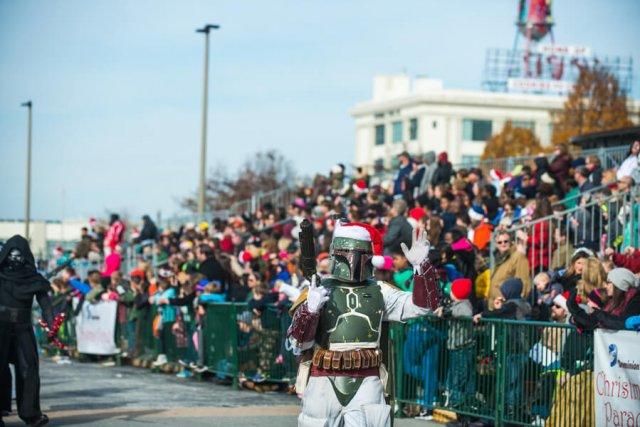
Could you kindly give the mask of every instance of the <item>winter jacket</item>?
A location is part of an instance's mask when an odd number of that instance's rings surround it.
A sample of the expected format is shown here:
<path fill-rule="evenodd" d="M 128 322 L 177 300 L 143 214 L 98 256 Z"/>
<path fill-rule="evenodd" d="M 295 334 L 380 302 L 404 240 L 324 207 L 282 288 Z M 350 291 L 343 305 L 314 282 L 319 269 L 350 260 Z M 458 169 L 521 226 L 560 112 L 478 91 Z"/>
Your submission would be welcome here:
<path fill-rule="evenodd" d="M 176 310 L 174 306 L 168 305 L 162 305 L 158 307 L 158 312 L 161 316 L 162 320 L 162 323 L 173 323 L 176 318 Z M 158 291 L 154 296 L 154 303 L 157 304 L 159 299 L 169 299 L 175 298 L 176 294 L 174 288 L 169 288 L 164 291 Z"/>
<path fill-rule="evenodd" d="M 451 178 L 453 175 L 453 169 L 451 164 L 448 160 L 448 157 L 445 152 L 439 154 L 437 166 L 434 172 L 431 182 L 433 186 L 450 183 Z"/>
<path fill-rule="evenodd" d="M 158 236 L 158 231 L 157 227 L 153 221 L 146 214 L 143 218 L 143 226 L 139 236 L 138 237 L 137 241 L 142 242 L 148 240 L 156 240 Z"/>
<path fill-rule="evenodd" d="M 114 251 L 116 246 L 122 242 L 124 236 L 125 230 L 125 226 L 123 222 L 118 220 L 112 223 L 108 230 L 104 240 L 104 247 L 109 249 L 110 251 Z"/>
<path fill-rule="evenodd" d="M 491 318 L 496 318 L 512 320 L 524 320 L 531 314 L 531 306 L 524 299 L 520 298 L 521 299 L 514 299 L 505 301 L 500 309 L 496 309 L 491 311 L 486 310 L 482 313 L 482 317 Z"/>
<path fill-rule="evenodd" d="M 449 322 L 447 345 L 447 349 L 453 350 L 465 347 L 473 343 L 473 324 L 469 321 L 459 320 L 457 321 Z M 473 313 L 472 305 L 469 300 L 461 300 L 457 301 L 454 301 L 450 308 L 450 314 L 452 318 L 471 317 Z"/>
<path fill-rule="evenodd" d="M 221 283 L 223 287 L 223 291 L 226 292 L 227 288 L 228 281 L 229 275 L 223 268 L 219 262 L 213 257 L 209 257 L 199 265 L 198 272 L 202 274 L 210 281 L 217 281 Z"/>
<path fill-rule="evenodd" d="M 618 169 L 616 173 L 618 180 L 626 176 L 632 176 L 634 170 L 638 168 L 638 156 L 628 156 L 623 162 Z"/>
<path fill-rule="evenodd" d="M 543 222 L 539 222 L 534 225 L 532 233 L 528 237 L 528 249 L 527 251 L 529 264 L 533 271 L 537 271 L 541 265 L 545 270 L 549 268 L 550 248 L 550 239 L 551 239 L 549 223 L 545 221 Z"/>
<path fill-rule="evenodd" d="M 592 184 L 596 187 L 600 186 L 602 183 L 602 177 L 603 171 L 601 167 L 597 167 L 597 168 L 590 172 L 589 179 Z"/>
<path fill-rule="evenodd" d="M 539 156 L 541 157 L 535 157 L 534 161 L 536 168 L 535 174 L 536 182 L 540 183 L 542 175 L 548 171 L 549 167 L 549 163 L 546 157 Z"/>
<path fill-rule="evenodd" d="M 409 193 L 412 198 L 417 198 L 420 194 L 420 188 L 425 172 L 426 168 L 424 165 L 420 165 L 416 170 L 411 172 L 409 176 L 409 188 L 405 189 L 405 193 Z"/>
<path fill-rule="evenodd" d="M 528 261 L 525 255 L 513 248 L 507 259 L 496 267 L 494 271 L 492 271 L 491 276 L 488 302 L 492 303 L 495 298 L 500 295 L 500 287 L 507 279 L 515 277 L 520 278 L 523 283 L 522 296 L 525 300 L 529 295 L 531 291 L 531 284 Z"/>
<path fill-rule="evenodd" d="M 112 273 L 120 270 L 122 257 L 118 252 L 113 252 L 106 256 L 105 261 L 105 265 L 104 269 L 101 273 L 101 277 L 111 277 Z"/>
<path fill-rule="evenodd" d="M 407 179 L 411 173 L 412 169 L 412 164 L 410 161 L 405 167 L 400 166 L 394 181 L 394 195 L 402 194 L 403 192 L 402 184 L 406 177 Z"/>
<path fill-rule="evenodd" d="M 591 313 L 587 313 L 576 303 L 576 290 L 573 291 L 567 301 L 567 307 L 572 315 L 572 321 L 578 328 L 586 330 L 591 330 L 595 328 L 601 328 L 613 330 L 625 330 L 625 321 L 630 317 L 640 314 L 640 292 L 638 288 L 629 288 L 625 294 L 623 302 L 617 307 L 613 308 L 610 301 L 603 310 L 597 310 Z"/>
<path fill-rule="evenodd" d="M 391 255 L 394 251 L 397 252 L 401 251 L 401 243 L 404 242 L 409 247 L 411 246 L 413 229 L 406 217 L 399 215 L 391 219 L 386 232 L 383 238 L 384 255 Z"/>
<path fill-rule="evenodd" d="M 424 160 L 425 166 L 425 171 L 422 178 L 419 189 L 419 194 L 424 194 L 428 188 L 431 184 L 434 173 L 437 168 L 437 164 L 435 160 L 435 151 L 430 151 L 425 154 Z"/>
<path fill-rule="evenodd" d="M 561 154 L 555 157 L 554 158 L 551 163 L 548 167 L 548 170 L 555 180 L 556 183 L 560 183 L 565 193 L 567 189 L 565 185 L 566 182 L 569 177 L 569 174 L 571 166 L 572 157 L 567 153 Z"/>
<path fill-rule="evenodd" d="M 399 288 L 404 291 L 412 291 L 413 287 L 413 269 L 408 267 L 407 269 L 399 271 L 393 273 L 393 281 L 395 285 Z"/>
<path fill-rule="evenodd" d="M 491 236 L 494 226 L 488 222 L 483 222 L 474 229 L 473 244 L 481 251 L 485 250 L 489 245 L 491 238 Z"/>
<path fill-rule="evenodd" d="M 640 273 L 640 249 L 635 249 L 631 254 L 613 253 L 612 260 L 617 267 L 623 267 L 628 269 L 635 274 Z"/>

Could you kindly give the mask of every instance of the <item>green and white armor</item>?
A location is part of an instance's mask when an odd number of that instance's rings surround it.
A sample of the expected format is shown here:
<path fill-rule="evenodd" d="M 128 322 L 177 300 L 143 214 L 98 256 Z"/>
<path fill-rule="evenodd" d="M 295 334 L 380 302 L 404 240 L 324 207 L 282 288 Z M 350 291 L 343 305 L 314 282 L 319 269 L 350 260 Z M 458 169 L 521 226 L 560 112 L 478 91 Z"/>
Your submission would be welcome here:
<path fill-rule="evenodd" d="M 336 351 L 344 351 L 359 348 L 377 348 L 380 340 L 380 329 L 384 311 L 384 301 L 380 285 L 371 279 L 360 283 L 356 286 L 331 278 L 322 279 L 321 285 L 331 290 L 330 297 L 321 314 L 316 341 L 321 347 Z"/>

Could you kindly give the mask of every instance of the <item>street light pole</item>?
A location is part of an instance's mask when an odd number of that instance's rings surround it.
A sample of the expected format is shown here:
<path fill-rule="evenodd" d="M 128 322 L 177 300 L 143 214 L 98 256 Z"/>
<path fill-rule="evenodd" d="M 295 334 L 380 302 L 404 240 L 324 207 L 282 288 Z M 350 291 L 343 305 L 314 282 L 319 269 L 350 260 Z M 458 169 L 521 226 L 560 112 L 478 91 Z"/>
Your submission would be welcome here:
<path fill-rule="evenodd" d="M 26 179 L 25 221 L 25 237 L 28 241 L 30 237 L 30 204 L 31 182 L 31 163 L 32 141 L 32 101 L 28 101 L 20 105 L 28 108 L 28 126 L 27 149 Z"/>
<path fill-rule="evenodd" d="M 199 33 L 204 33 L 205 37 L 204 60 L 204 71 L 203 96 L 202 113 L 201 136 L 200 159 L 200 166 L 199 185 L 198 196 L 197 213 L 201 221 L 204 217 L 205 203 L 205 186 L 206 164 L 207 127 L 208 93 L 208 77 L 209 55 L 209 35 L 210 31 L 220 29 L 219 25 L 207 24 L 202 28 L 195 30 Z"/>

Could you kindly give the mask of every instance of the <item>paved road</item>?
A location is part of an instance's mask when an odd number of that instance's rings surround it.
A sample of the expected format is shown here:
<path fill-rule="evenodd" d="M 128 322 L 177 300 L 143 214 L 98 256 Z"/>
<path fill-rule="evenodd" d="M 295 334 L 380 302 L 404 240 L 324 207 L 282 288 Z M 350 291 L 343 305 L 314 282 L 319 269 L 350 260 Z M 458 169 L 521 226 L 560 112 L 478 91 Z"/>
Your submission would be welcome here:
<path fill-rule="evenodd" d="M 153 374 L 146 370 L 130 367 L 105 367 L 98 364 L 73 362 L 68 365 L 58 365 L 47 359 L 41 361 L 42 390 L 41 395 L 43 411 L 51 418 L 51 426 L 178 426 L 204 426 L 291 427 L 296 426 L 296 418 L 299 411 L 299 403 L 297 397 L 275 392 L 261 393 L 246 390 L 236 391 L 227 386 L 192 380 L 180 380 L 169 374 Z M 395 424 L 400 427 L 428 426 L 436 424 L 415 420 L 400 420 Z M 16 416 L 5 418 L 6 426 L 18 426 L 23 425 Z"/>

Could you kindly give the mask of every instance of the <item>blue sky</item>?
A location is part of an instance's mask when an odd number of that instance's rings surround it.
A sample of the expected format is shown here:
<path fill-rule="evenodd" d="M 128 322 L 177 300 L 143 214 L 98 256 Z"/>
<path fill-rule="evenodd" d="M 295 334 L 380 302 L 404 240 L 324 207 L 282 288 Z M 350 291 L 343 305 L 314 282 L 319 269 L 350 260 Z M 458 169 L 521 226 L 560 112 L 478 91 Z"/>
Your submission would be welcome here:
<path fill-rule="evenodd" d="M 26 113 L 19 103 L 32 98 L 34 107 L 32 216 L 53 219 L 101 216 L 112 210 L 138 215 L 161 211 L 164 217 L 180 210 L 176 200 L 194 191 L 197 186 L 201 104 L 203 38 L 193 30 L 205 22 L 219 23 L 223 29 L 212 34 L 211 44 L 208 166 L 224 163 L 231 171 L 257 150 L 277 148 L 290 158 L 299 172 L 327 171 L 336 161 L 350 162 L 354 153 L 354 126 L 346 110 L 357 102 L 370 98 L 373 75 L 403 72 L 441 78 L 449 88 L 479 88 L 485 48 L 512 46 L 517 0 L 312 1 L 70 1 L 0 0 L 0 218 L 21 218 L 24 205 Z M 556 43 L 588 45 L 597 53 L 632 55 L 636 64 L 640 64 L 640 1 L 554 0 Z M 632 95 L 640 96 L 637 77 Z"/>

